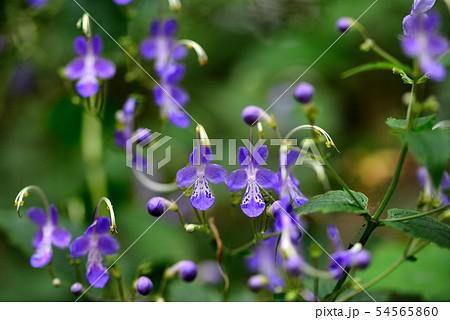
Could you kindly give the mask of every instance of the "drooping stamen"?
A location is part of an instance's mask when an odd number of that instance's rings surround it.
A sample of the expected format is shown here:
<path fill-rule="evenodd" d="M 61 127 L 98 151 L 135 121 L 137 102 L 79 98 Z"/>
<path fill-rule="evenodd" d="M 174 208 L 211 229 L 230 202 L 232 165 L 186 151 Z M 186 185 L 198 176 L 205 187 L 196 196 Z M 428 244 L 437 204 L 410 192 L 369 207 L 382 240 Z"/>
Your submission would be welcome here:
<path fill-rule="evenodd" d="M 108 212 L 109 210 L 111 220 L 110 221 L 110 229 L 111 233 L 118 233 L 117 228 L 116 222 L 115 220 L 115 216 L 112 204 L 110 200 L 106 197 L 102 197 L 98 202 L 96 208 L 94 212 L 93 222 L 95 222 L 98 218 L 99 210 L 102 203 L 103 202 L 105 202 L 107 206 Z"/>
<path fill-rule="evenodd" d="M 24 198 L 25 198 L 29 195 L 29 191 L 36 191 L 40 197 L 44 204 L 45 210 L 47 214 L 48 218 L 50 218 L 50 211 L 49 202 L 43 190 L 39 187 L 34 185 L 30 185 L 22 189 L 18 194 L 15 199 L 15 205 L 19 218 L 23 217 L 20 213 L 20 207 L 24 205 Z"/>
<path fill-rule="evenodd" d="M 199 140 L 200 138 L 200 143 L 202 146 L 206 146 L 210 147 L 210 141 L 208 136 L 203 126 L 199 124 L 198 124 L 196 128 L 196 134 L 198 138 Z"/>
<path fill-rule="evenodd" d="M 197 55 L 200 66 L 203 66 L 207 64 L 208 60 L 208 59 L 207 55 L 205 51 L 197 42 L 187 39 L 183 39 L 178 41 L 174 44 L 173 49 L 177 48 L 179 46 L 185 46 L 189 49 L 194 49 Z"/>
<path fill-rule="evenodd" d="M 317 134 L 321 134 L 325 137 L 326 141 L 325 145 L 326 143 L 327 148 L 329 148 L 334 147 L 340 154 L 340 152 L 334 143 L 330 135 L 323 129 L 315 125 L 303 125 L 296 127 L 293 129 L 286 135 L 285 139 L 287 139 L 292 136 L 295 132 L 303 130 L 314 130 Z"/>
<path fill-rule="evenodd" d="M 92 34 L 91 31 L 91 29 L 89 15 L 90 14 L 84 13 L 82 17 L 77 21 L 77 28 L 82 30 L 86 37 L 90 38 Z"/>
<path fill-rule="evenodd" d="M 168 0 L 170 8 L 173 11 L 179 11 L 181 8 L 181 4 L 180 0 Z"/>

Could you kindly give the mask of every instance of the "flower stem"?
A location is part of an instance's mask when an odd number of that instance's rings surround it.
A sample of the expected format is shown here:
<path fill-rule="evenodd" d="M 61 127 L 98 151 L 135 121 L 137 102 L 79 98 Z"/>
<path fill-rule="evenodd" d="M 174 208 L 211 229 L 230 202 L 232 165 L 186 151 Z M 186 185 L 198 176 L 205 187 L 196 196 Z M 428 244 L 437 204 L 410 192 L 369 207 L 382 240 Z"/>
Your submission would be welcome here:
<path fill-rule="evenodd" d="M 103 155 L 102 128 L 102 123 L 97 115 L 92 115 L 86 112 L 83 112 L 82 122 L 81 145 L 82 155 L 85 167 L 86 177 L 86 182 L 91 196 L 91 200 L 93 204 L 107 193 L 106 175 L 102 165 Z"/>
<path fill-rule="evenodd" d="M 254 246 L 257 242 L 256 239 L 253 239 L 253 240 L 241 246 L 230 251 L 230 255 L 234 256 L 235 255 L 247 250 Z M 259 241 L 265 240 L 270 238 L 273 236 L 278 235 L 278 232 L 274 232 L 269 234 L 268 234 L 259 238 Z"/>
<path fill-rule="evenodd" d="M 125 298 L 123 286 L 122 279 L 121 277 L 118 277 L 117 280 L 118 289 L 121 301 L 126 301 L 126 298 Z"/>

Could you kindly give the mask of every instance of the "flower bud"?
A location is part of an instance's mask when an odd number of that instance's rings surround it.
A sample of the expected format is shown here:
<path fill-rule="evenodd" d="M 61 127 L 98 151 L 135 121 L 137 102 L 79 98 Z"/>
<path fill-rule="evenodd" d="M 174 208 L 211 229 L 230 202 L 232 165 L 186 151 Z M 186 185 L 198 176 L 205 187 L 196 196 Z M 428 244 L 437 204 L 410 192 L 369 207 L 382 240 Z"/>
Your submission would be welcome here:
<path fill-rule="evenodd" d="M 59 278 L 54 278 L 52 281 L 52 285 L 55 287 L 59 287 L 61 284 L 61 282 Z"/>
<path fill-rule="evenodd" d="M 242 119 L 250 126 L 256 125 L 258 121 L 263 120 L 268 123 L 272 122 L 270 117 L 265 111 L 260 108 L 256 106 L 248 106 L 243 109 L 242 114 Z"/>
<path fill-rule="evenodd" d="M 258 292 L 262 290 L 268 284 L 268 280 L 265 276 L 261 274 L 257 274 L 257 275 L 252 276 L 248 279 L 247 284 L 250 290 L 254 292 Z"/>
<path fill-rule="evenodd" d="M 137 129 L 135 133 L 136 141 L 139 144 L 143 143 L 147 144 L 150 142 L 151 138 L 151 134 L 149 129 L 140 128 L 138 129 Z"/>
<path fill-rule="evenodd" d="M 77 282 L 73 284 L 70 289 L 72 293 L 76 296 L 80 296 L 82 293 L 83 289 L 81 284 Z"/>
<path fill-rule="evenodd" d="M 161 216 L 164 212 L 170 208 L 170 210 L 177 210 L 177 206 L 172 202 L 168 200 L 161 197 L 153 197 L 148 201 L 147 208 L 149 214 L 153 216 L 157 217 Z"/>
<path fill-rule="evenodd" d="M 310 84 L 305 82 L 301 82 L 296 88 L 294 94 L 294 98 L 299 102 L 303 104 L 305 104 L 309 103 L 312 99 L 314 95 L 315 91 L 314 87 Z"/>
<path fill-rule="evenodd" d="M 197 266 L 191 261 L 186 260 L 184 261 L 180 261 L 179 275 L 181 279 L 187 282 L 191 282 L 192 281 L 196 278 L 197 274 Z"/>
<path fill-rule="evenodd" d="M 336 28 L 339 32 L 343 33 L 348 30 L 351 26 L 354 20 L 348 17 L 342 17 L 338 19 L 336 23 Z"/>
<path fill-rule="evenodd" d="M 151 280 L 148 277 L 142 276 L 137 280 L 136 284 L 136 288 L 138 293 L 144 296 L 148 295 L 152 290 L 153 288 L 153 284 Z"/>

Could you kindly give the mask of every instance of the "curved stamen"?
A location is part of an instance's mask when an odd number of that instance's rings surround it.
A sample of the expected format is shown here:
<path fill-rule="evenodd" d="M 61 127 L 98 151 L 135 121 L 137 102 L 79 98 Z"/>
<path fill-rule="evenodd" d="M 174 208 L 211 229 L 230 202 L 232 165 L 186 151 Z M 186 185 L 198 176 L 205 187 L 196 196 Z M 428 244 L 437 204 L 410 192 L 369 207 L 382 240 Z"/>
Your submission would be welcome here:
<path fill-rule="evenodd" d="M 77 28 L 82 30 L 82 31 L 86 36 L 86 37 L 90 38 L 92 34 L 91 31 L 91 29 L 89 15 L 90 14 L 84 13 L 82 17 L 77 21 Z"/>
<path fill-rule="evenodd" d="M 211 147 L 209 138 L 203 126 L 199 124 L 198 124 L 196 128 L 196 133 L 197 139 L 201 140 L 199 141 L 201 146 L 206 146 Z"/>
<path fill-rule="evenodd" d="M 303 125 L 296 127 L 293 129 L 286 135 L 285 140 L 292 136 L 295 132 L 303 130 L 314 130 L 317 134 L 321 134 L 325 137 L 326 141 L 326 146 L 329 148 L 334 147 L 340 154 L 340 152 L 334 143 L 330 135 L 323 129 L 317 126 L 313 125 Z"/>
<path fill-rule="evenodd" d="M 181 4 L 180 0 L 168 0 L 170 8 L 173 11 L 179 11 L 181 8 Z"/>
<path fill-rule="evenodd" d="M 148 176 L 141 172 L 136 170 L 132 170 L 133 174 L 142 185 L 149 190 L 161 193 L 167 193 L 172 192 L 177 190 L 178 188 L 177 184 L 175 182 L 171 183 L 161 183 L 151 180 Z"/>
<path fill-rule="evenodd" d="M 93 222 L 95 222 L 98 218 L 99 210 L 102 203 L 103 202 L 105 202 L 107 206 L 107 208 L 110 213 L 110 219 L 111 217 L 110 224 L 110 229 L 111 233 L 118 233 L 117 228 L 116 222 L 115 220 L 115 216 L 112 204 L 110 200 L 106 197 L 102 197 L 98 202 L 96 208 L 94 212 Z"/>
<path fill-rule="evenodd" d="M 204 66 L 208 62 L 208 58 L 206 53 L 204 49 L 196 42 L 188 39 L 183 39 L 178 41 L 174 44 L 173 48 L 175 48 L 179 46 L 185 46 L 189 49 L 194 49 L 197 55 L 200 66 Z"/>
<path fill-rule="evenodd" d="M 22 189 L 18 194 L 15 199 L 15 205 L 19 218 L 23 217 L 20 213 L 20 207 L 24 205 L 24 198 L 25 198 L 29 195 L 29 191 L 36 191 L 40 197 L 44 204 L 45 210 L 47 214 L 48 218 L 50 218 L 50 209 L 48 200 L 43 190 L 39 187 L 35 185 L 31 185 Z"/>

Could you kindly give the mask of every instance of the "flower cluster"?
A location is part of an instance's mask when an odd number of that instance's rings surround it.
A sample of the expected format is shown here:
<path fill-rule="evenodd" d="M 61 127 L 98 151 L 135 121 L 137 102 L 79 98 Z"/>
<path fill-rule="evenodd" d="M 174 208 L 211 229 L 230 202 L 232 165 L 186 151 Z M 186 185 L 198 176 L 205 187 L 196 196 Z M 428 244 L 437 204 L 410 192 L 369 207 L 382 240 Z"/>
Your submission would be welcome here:
<path fill-rule="evenodd" d="M 417 58 L 421 71 L 427 74 L 430 79 L 437 81 L 443 81 L 446 76 L 446 71 L 445 66 L 438 59 L 439 55 L 443 54 L 448 50 L 449 46 L 447 39 L 437 33 L 440 23 L 440 18 L 436 12 L 427 13 L 433 6 L 436 0 L 417 0 L 413 2 L 411 13 L 404 18 L 403 23 L 403 27 L 404 35 L 401 42 L 403 50 L 407 56 Z"/>
<path fill-rule="evenodd" d="M 450 190 L 450 177 L 448 172 L 444 172 L 444 174 L 438 187 L 439 188 L 434 187 L 432 180 L 426 168 L 424 167 L 419 167 L 417 171 L 417 176 L 420 186 L 423 191 L 424 200 L 428 201 L 432 200 L 436 200 L 440 202 L 440 207 L 445 205 L 450 204 L 450 200 L 448 196 L 443 192 Z"/>
<path fill-rule="evenodd" d="M 78 80 L 76 87 L 78 93 L 83 97 L 89 97 L 95 95 L 98 91 L 100 86 L 98 78 L 104 80 L 112 78 L 115 74 L 116 70 L 115 65 L 110 60 L 100 57 L 103 45 L 102 40 L 98 34 L 91 37 L 77 37 L 74 42 L 74 50 L 80 57 L 73 59 L 65 69 L 66 76 L 71 80 Z"/>
<path fill-rule="evenodd" d="M 183 109 L 189 101 L 189 95 L 177 84 L 183 79 L 185 72 L 185 66 L 178 61 L 185 57 L 187 52 L 185 47 L 177 44 L 175 38 L 178 26 L 176 20 L 170 19 L 165 21 L 156 20 L 151 23 L 150 30 L 151 37 L 143 41 L 140 46 L 140 52 L 143 59 L 150 60 L 154 60 L 154 68 L 161 81 L 153 90 L 156 105 L 161 108 L 161 118 L 168 118 L 171 123 L 179 127 L 184 128 L 188 127 L 190 123 L 189 117 Z"/>

